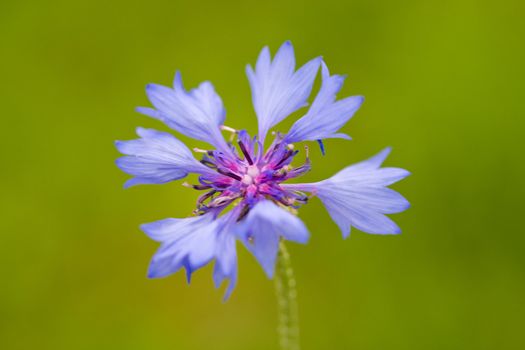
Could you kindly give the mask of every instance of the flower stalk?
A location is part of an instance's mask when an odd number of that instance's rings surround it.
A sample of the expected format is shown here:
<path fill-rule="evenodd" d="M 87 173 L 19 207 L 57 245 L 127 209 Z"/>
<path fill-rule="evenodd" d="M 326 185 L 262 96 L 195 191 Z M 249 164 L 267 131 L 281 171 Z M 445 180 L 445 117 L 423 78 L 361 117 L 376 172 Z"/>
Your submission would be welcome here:
<path fill-rule="evenodd" d="M 289 254 L 282 239 L 279 244 L 279 254 L 276 269 L 276 274 L 274 279 L 278 308 L 278 332 L 280 348 L 283 350 L 300 350 L 299 320 L 296 284 Z"/>

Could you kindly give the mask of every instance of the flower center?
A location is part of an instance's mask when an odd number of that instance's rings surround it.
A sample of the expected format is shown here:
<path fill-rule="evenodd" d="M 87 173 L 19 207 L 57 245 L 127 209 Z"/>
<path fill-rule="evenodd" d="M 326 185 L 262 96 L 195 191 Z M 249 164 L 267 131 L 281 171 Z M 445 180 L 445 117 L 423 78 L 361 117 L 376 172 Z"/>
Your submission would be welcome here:
<path fill-rule="evenodd" d="M 254 184 L 257 176 L 261 173 L 260 172 L 259 168 L 255 165 L 251 165 L 246 168 L 246 172 L 242 177 L 241 181 L 243 184 L 248 186 Z"/>
<path fill-rule="evenodd" d="M 308 198 L 303 194 L 285 189 L 279 185 L 286 180 L 300 176 L 310 169 L 310 163 L 306 147 L 306 161 L 303 165 L 296 168 L 291 165 L 292 160 L 298 152 L 291 144 L 284 143 L 282 136 L 277 134 L 275 140 L 265 152 L 260 151 L 261 145 L 256 138 L 252 138 L 244 131 L 239 131 L 238 136 L 239 153 L 232 148 L 232 154 L 225 154 L 220 151 L 214 151 L 196 150 L 204 154 L 201 163 L 215 170 L 219 175 L 200 175 L 199 180 L 200 184 L 191 186 L 196 189 L 209 191 L 199 197 L 195 213 L 200 215 L 211 210 L 221 209 L 240 199 L 239 205 L 243 205 L 245 215 L 254 204 L 263 199 L 269 199 L 286 206 L 296 207 L 307 202 Z"/>

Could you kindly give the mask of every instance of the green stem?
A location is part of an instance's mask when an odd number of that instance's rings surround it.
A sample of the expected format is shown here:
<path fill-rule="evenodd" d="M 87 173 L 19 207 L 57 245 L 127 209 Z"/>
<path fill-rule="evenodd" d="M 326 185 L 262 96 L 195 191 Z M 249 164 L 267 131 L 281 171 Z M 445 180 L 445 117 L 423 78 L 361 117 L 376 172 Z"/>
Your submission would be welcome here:
<path fill-rule="evenodd" d="M 278 330 L 280 346 L 282 350 L 300 350 L 299 333 L 299 325 L 297 299 L 296 283 L 291 264 L 290 256 L 282 240 L 279 246 L 279 254 L 276 269 L 275 284 L 278 306 Z"/>

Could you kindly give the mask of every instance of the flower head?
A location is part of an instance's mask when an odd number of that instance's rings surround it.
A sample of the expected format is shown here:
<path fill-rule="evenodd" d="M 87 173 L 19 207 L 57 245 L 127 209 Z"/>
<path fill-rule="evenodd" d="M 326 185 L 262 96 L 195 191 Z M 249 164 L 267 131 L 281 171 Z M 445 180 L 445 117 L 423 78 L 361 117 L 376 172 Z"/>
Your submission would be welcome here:
<path fill-rule="evenodd" d="M 350 138 L 338 131 L 360 107 L 364 98 L 357 96 L 336 100 L 336 96 L 343 84 L 344 77 L 330 74 L 326 65 L 320 58 L 315 58 L 296 70 L 293 48 L 290 42 L 285 42 L 272 59 L 267 46 L 262 50 L 254 69 L 248 65 L 247 73 L 251 88 L 253 102 L 259 125 L 259 135 L 251 136 L 244 130 L 237 130 L 224 126 L 225 110 L 211 83 L 205 82 L 189 92 L 183 87 L 181 76 L 177 71 L 173 88 L 151 84 L 145 89 L 154 108 L 138 108 L 139 112 L 163 122 L 171 128 L 189 137 L 209 143 L 214 149 L 192 149 L 201 158 L 197 160 L 189 148 L 171 134 L 142 128 L 136 129 L 140 139 L 116 142 L 117 149 L 125 155 L 117 160 L 117 164 L 125 173 L 135 176 L 124 185 L 159 184 L 181 179 L 191 173 L 198 174 L 198 184 L 185 185 L 201 192 L 192 217 L 178 219 L 167 219 L 142 225 L 142 231 L 162 245 L 151 261 L 148 276 L 153 277 L 164 277 L 185 268 L 189 281 L 194 271 L 215 259 L 213 278 L 218 287 L 225 278 L 230 280 L 226 294 L 227 298 L 235 286 L 237 279 L 236 240 L 241 241 L 259 262 L 268 276 L 273 277 L 279 242 L 283 239 L 305 244 L 308 240 L 309 234 L 305 225 L 294 213 L 313 196 L 318 196 L 346 238 L 352 226 L 367 233 L 390 234 L 401 232 L 396 224 L 385 215 L 400 212 L 408 208 L 409 204 L 401 195 L 386 187 L 410 174 L 406 170 L 395 168 L 380 168 L 390 149 L 368 160 L 346 168 L 329 179 L 315 183 L 287 184 L 288 180 L 299 177 L 311 169 L 307 146 L 302 166 L 292 166 L 293 159 L 301 152 L 293 143 L 304 141 L 317 141 L 322 145 L 322 140 L 328 138 Z M 322 73 L 322 85 L 311 106 L 286 134 L 273 133 L 273 139 L 267 150 L 263 147 L 269 130 L 292 113 L 306 105 L 320 66 Z M 227 142 L 221 133 L 226 130 L 234 134 L 234 142 Z"/>

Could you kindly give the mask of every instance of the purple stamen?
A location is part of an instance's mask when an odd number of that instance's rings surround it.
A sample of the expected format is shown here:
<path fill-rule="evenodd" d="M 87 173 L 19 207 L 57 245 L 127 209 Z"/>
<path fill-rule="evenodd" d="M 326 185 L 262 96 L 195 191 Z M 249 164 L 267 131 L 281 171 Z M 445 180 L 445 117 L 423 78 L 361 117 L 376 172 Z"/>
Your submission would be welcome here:
<path fill-rule="evenodd" d="M 216 190 L 212 190 L 200 196 L 197 201 L 197 207 L 199 207 L 203 206 L 204 201 L 205 201 L 209 198 L 213 196 L 213 195 L 218 192 Z"/>
<path fill-rule="evenodd" d="M 226 176 L 230 177 L 239 181 L 243 180 L 242 179 L 240 176 L 233 173 L 227 170 L 226 170 L 219 168 L 217 170 L 218 174 L 219 173 Z"/>
<path fill-rule="evenodd" d="M 209 189 L 212 187 L 209 185 L 192 185 L 192 188 L 196 190 L 204 190 Z"/>
<path fill-rule="evenodd" d="M 242 141 L 238 141 L 239 146 L 246 159 L 250 166 L 254 164 L 252 159 L 249 153 L 248 153 L 244 144 Z"/>
<path fill-rule="evenodd" d="M 217 168 L 217 165 L 210 160 L 208 159 L 204 159 L 200 160 L 201 163 L 213 169 Z"/>
<path fill-rule="evenodd" d="M 198 178 L 201 185 L 196 185 L 195 189 L 213 189 L 200 197 L 197 204 L 199 213 L 207 212 L 211 210 L 220 210 L 240 198 L 240 220 L 249 212 L 253 205 L 263 199 L 270 199 L 282 205 L 295 208 L 306 202 L 308 198 L 303 193 L 294 193 L 279 186 L 280 183 L 290 178 L 299 176 L 310 170 L 310 162 L 307 149 L 305 164 L 294 169 L 289 165 L 299 151 L 294 149 L 293 145 L 285 143 L 281 135 L 277 133 L 275 139 L 267 151 L 263 154 L 263 146 L 256 138 L 252 138 L 244 131 L 239 131 L 237 143 L 240 151 L 229 154 L 225 154 L 219 151 L 207 151 L 201 162 L 216 171 L 217 175 L 203 175 Z M 212 198 L 208 204 L 203 203 Z"/>

